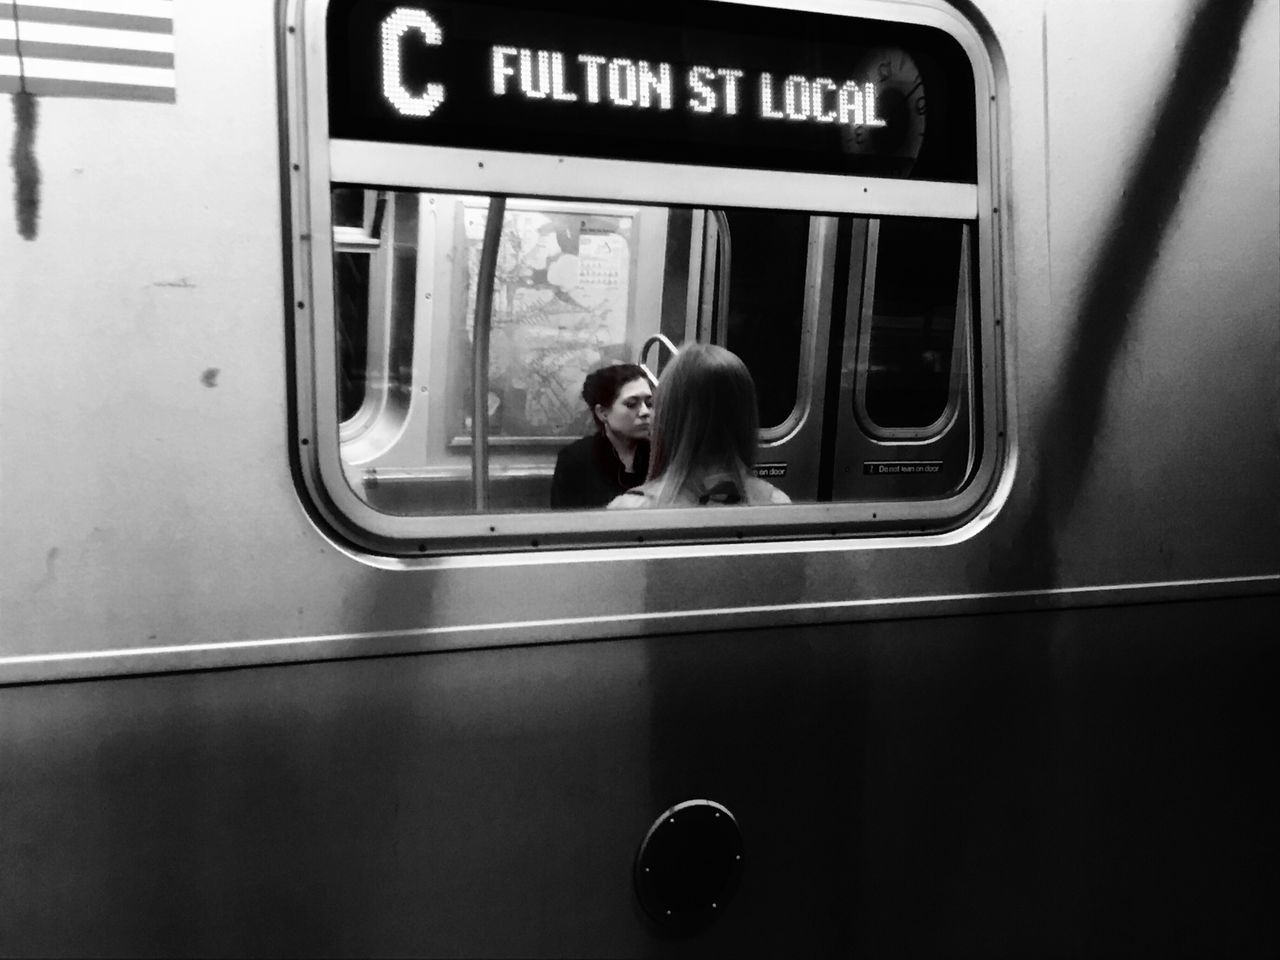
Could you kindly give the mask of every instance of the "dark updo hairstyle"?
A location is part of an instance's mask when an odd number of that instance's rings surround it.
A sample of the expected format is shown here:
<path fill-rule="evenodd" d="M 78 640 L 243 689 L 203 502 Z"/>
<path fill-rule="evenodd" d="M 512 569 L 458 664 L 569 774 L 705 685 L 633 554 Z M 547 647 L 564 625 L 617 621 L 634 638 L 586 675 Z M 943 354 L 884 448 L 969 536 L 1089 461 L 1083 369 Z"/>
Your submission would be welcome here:
<path fill-rule="evenodd" d="M 642 366 L 630 363 L 618 363 L 595 370 L 586 377 L 582 390 L 582 396 L 587 404 L 593 423 L 597 431 L 603 431 L 603 425 L 595 412 L 596 405 L 612 406 L 624 386 L 638 379 L 648 380 Z"/>

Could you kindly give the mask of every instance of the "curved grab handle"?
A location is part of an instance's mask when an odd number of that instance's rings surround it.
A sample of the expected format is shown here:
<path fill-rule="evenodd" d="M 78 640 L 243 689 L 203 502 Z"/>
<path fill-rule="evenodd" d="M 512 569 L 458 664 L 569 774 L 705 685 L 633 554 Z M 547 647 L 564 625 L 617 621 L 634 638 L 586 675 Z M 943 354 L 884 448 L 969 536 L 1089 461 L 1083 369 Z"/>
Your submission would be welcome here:
<path fill-rule="evenodd" d="M 646 356 L 654 344 L 665 347 L 673 358 L 679 353 L 679 349 L 666 335 L 656 332 L 645 340 L 639 354 L 639 363 L 650 383 L 651 387 L 657 387 L 657 377 L 645 361 Z"/>

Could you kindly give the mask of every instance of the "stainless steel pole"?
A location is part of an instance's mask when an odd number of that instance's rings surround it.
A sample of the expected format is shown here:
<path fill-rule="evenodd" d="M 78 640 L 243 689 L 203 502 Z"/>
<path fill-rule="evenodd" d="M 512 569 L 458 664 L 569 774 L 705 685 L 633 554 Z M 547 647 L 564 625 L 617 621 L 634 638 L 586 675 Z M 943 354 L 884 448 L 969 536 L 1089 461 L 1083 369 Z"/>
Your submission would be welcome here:
<path fill-rule="evenodd" d="M 472 473 L 475 511 L 484 512 L 489 508 L 488 430 L 489 348 L 494 284 L 497 258 L 505 212 L 505 196 L 492 196 L 490 200 L 482 249 L 478 266 L 477 291 L 473 331 L 473 404 L 471 437 L 472 445 Z"/>

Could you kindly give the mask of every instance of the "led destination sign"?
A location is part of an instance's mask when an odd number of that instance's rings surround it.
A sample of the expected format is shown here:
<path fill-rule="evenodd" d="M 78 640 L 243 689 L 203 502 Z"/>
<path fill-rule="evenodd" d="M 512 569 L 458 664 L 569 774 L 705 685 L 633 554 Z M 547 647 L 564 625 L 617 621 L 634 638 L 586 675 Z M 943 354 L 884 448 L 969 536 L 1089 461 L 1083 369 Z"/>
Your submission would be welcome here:
<path fill-rule="evenodd" d="M 691 114 L 733 116 L 740 114 L 745 71 L 731 67 L 695 65 L 679 72 L 669 63 L 581 53 L 574 57 L 563 52 L 494 45 L 489 50 L 493 97 L 515 96 L 558 103 L 604 104 L 612 108 L 671 111 L 678 102 Z M 754 103 L 759 120 L 811 121 L 875 128 L 887 125 L 876 113 L 876 84 L 849 80 L 839 83 L 824 77 L 811 79 L 794 73 L 779 83 L 766 71 L 744 82 L 759 91 Z M 397 8 L 382 23 L 383 93 L 402 116 L 429 117 L 446 99 L 442 83 L 428 83 L 417 96 L 405 86 L 405 58 L 400 48 L 407 35 L 416 30 L 427 47 L 442 44 L 442 31 L 425 9 Z M 568 75 L 566 61 L 576 68 Z"/>
<path fill-rule="evenodd" d="M 334 138 L 757 168 L 968 181 L 975 175 L 973 81 L 967 59 L 954 38 L 922 26 L 689 1 L 672 9 L 614 16 L 603 4 L 591 8 L 430 0 L 333 0 L 327 13 L 330 133 Z"/>

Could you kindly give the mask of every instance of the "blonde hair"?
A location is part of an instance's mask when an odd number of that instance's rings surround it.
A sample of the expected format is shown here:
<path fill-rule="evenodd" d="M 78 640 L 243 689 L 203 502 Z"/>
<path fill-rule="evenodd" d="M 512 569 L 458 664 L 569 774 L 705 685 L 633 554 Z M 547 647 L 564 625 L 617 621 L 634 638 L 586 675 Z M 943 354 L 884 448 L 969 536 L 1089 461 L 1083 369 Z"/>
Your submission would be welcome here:
<path fill-rule="evenodd" d="M 678 502 L 682 493 L 703 494 L 708 476 L 728 474 L 745 497 L 758 442 L 758 413 L 754 383 L 744 363 L 733 353 L 719 346 L 693 343 L 685 346 L 662 374 L 654 411 L 649 472 L 645 489 L 659 506 Z"/>

